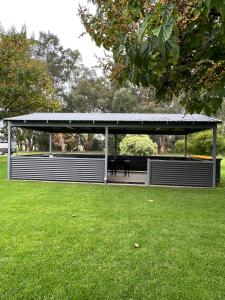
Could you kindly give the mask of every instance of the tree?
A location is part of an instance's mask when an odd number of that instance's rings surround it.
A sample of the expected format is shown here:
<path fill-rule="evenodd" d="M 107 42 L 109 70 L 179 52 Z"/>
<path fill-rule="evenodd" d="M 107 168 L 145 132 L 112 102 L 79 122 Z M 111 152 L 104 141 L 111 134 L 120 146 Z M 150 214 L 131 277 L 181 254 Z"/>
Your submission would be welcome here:
<path fill-rule="evenodd" d="M 81 63 L 81 58 L 80 54 L 78 50 L 73 50 L 69 48 L 65 49 L 63 47 L 60 43 L 59 38 L 55 35 L 51 33 L 40 32 L 39 38 L 36 42 L 33 50 L 34 56 L 46 62 L 48 70 L 51 76 L 56 93 L 56 97 L 60 98 L 62 105 L 62 109 L 66 108 L 65 107 L 65 102 L 71 92 L 72 87 L 76 82 L 79 76 L 87 71 L 85 67 Z M 74 136 L 63 134 L 57 134 L 54 139 L 57 146 L 60 147 L 63 152 L 70 149 L 71 147 L 75 147 L 76 143 L 76 135 Z M 68 104 L 68 109 L 72 109 Z"/>
<path fill-rule="evenodd" d="M 73 87 L 70 94 L 65 97 L 64 102 L 64 111 L 75 112 L 92 112 L 96 111 L 100 112 L 115 112 L 119 113 L 132 112 L 181 112 L 181 107 L 175 99 L 172 103 L 163 103 L 157 104 L 155 100 L 155 94 L 153 88 L 141 88 L 130 86 L 132 85 L 126 82 L 123 87 L 119 88 L 111 83 L 105 77 L 98 77 L 86 72 L 82 77 L 78 78 Z"/>
<path fill-rule="evenodd" d="M 70 94 L 65 97 L 65 101 L 64 110 L 72 112 L 94 112 L 99 111 L 104 112 L 109 111 L 110 99 L 112 96 L 112 92 L 109 83 L 106 79 L 102 77 L 98 78 L 93 78 L 87 77 L 89 78 L 81 77 L 73 87 Z"/>
<path fill-rule="evenodd" d="M 120 88 L 122 89 L 117 89 L 119 90 L 115 92 L 113 97 L 111 103 L 110 107 L 112 112 L 122 113 L 125 112 L 132 112 L 137 103 L 137 99 L 134 94 L 130 93 L 128 89 L 124 88 Z"/>
<path fill-rule="evenodd" d="M 193 134 L 188 137 L 187 149 L 190 154 L 208 155 L 212 155 L 213 141 L 213 135 L 212 130 L 208 131 L 205 131 Z M 219 128 L 219 131 L 217 135 L 217 153 L 221 154 L 225 154 L 225 142 L 224 137 L 221 133 L 221 128 Z M 184 140 L 178 140 L 176 143 L 176 148 L 177 152 L 182 153 L 184 152 Z"/>
<path fill-rule="evenodd" d="M 55 87 L 57 96 L 63 98 L 65 94 L 69 91 L 76 80 L 79 74 L 81 66 L 80 67 L 81 58 L 80 54 L 78 50 L 73 50 L 69 48 L 68 49 L 64 49 L 59 40 L 57 36 L 51 33 L 40 32 L 39 38 L 36 42 L 34 49 L 34 55 L 38 58 L 44 60 L 47 64 L 48 70 L 52 78 L 54 87 Z"/>
<path fill-rule="evenodd" d="M 220 108 L 225 92 L 225 41 L 224 37 L 225 27 L 225 7 L 224 0 L 160 0 L 156 1 L 142 0 L 91 0 L 97 7 L 95 14 L 91 14 L 86 7 L 80 7 L 79 13 L 82 21 L 87 31 L 95 41 L 98 46 L 102 46 L 113 53 L 113 61 L 109 61 L 105 68 L 110 71 L 111 79 L 121 83 L 127 80 L 136 85 L 140 85 L 149 87 L 153 86 L 156 90 L 156 100 L 161 101 L 169 101 L 178 97 L 180 102 L 190 113 L 203 111 L 208 114 L 215 113 Z"/>
<path fill-rule="evenodd" d="M 150 88 L 142 88 L 134 87 L 127 83 L 122 88 L 118 88 L 112 84 L 105 78 L 98 78 L 87 73 L 77 80 L 77 81 L 69 95 L 65 97 L 64 104 L 64 111 L 75 112 L 115 112 L 119 113 L 134 112 L 144 112 L 142 113 L 151 112 L 181 112 L 181 107 L 175 99 L 172 103 L 156 103 L 154 89 Z M 93 135 L 80 135 L 84 148 L 90 151 L 93 137 Z M 159 144 L 160 155 L 166 153 L 166 143 L 167 139 L 163 136 L 156 137 Z M 110 152 L 114 147 L 114 141 L 110 138 L 109 145 L 110 143 Z M 119 139 L 123 138 L 118 136 Z"/>
<path fill-rule="evenodd" d="M 76 135 L 71 134 L 67 133 L 58 133 L 53 135 L 53 141 L 56 148 L 61 150 L 61 152 L 71 151 L 72 149 L 76 148 Z"/>
<path fill-rule="evenodd" d="M 45 63 L 32 57 L 31 49 L 33 45 L 33 41 L 27 38 L 25 29 L 18 33 L 13 28 L 10 32 L 6 33 L 1 32 L 0 35 L 0 118 L 42 110 L 57 110 L 60 106 L 58 100 L 53 100 L 54 93 L 54 89 Z"/>
<path fill-rule="evenodd" d="M 119 146 L 120 148 L 120 154 L 125 155 L 131 155 L 146 156 L 154 154 L 158 153 L 157 152 L 157 144 L 156 144 L 151 140 L 149 136 L 145 135 L 126 135 L 126 137 L 121 141 Z"/>

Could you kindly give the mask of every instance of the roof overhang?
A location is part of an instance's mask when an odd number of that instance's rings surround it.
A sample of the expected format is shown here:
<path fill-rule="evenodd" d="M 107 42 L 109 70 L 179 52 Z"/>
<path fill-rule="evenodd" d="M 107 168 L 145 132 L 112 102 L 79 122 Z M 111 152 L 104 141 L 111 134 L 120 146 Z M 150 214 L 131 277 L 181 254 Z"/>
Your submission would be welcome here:
<path fill-rule="evenodd" d="M 89 113 L 42 113 L 35 113 L 37 114 L 32 114 L 4 119 L 9 122 L 10 122 L 11 126 L 16 127 L 24 128 L 46 132 L 59 133 L 98 133 L 100 134 L 105 132 L 105 127 L 108 127 L 109 133 L 114 134 L 155 134 L 182 135 L 214 128 L 217 124 L 222 122 L 220 120 L 202 115 L 166 114 L 133 114 Z"/>

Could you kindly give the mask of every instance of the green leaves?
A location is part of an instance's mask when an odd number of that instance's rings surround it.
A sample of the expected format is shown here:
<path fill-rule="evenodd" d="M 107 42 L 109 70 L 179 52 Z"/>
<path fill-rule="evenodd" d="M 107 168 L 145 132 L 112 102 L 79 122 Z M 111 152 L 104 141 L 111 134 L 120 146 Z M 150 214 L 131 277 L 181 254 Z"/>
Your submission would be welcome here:
<path fill-rule="evenodd" d="M 180 50 L 179 46 L 177 42 L 174 37 L 172 37 L 166 42 L 168 43 L 165 43 L 166 52 L 169 53 L 170 53 L 172 64 L 176 65 L 179 58 Z"/>
<path fill-rule="evenodd" d="M 207 130 L 209 131 L 205 131 L 193 134 L 188 137 L 188 153 L 196 155 L 196 154 L 201 155 L 212 155 L 213 141 L 213 134 L 212 130 Z M 225 142 L 223 134 L 222 135 L 220 131 L 217 134 L 217 153 L 221 154 L 225 154 Z M 184 140 L 178 140 L 176 143 L 176 150 L 181 153 L 184 153 Z"/>
<path fill-rule="evenodd" d="M 135 59 L 136 53 L 135 44 L 130 43 L 132 42 L 127 41 L 125 44 L 126 52 L 131 61 L 134 61 Z"/>
<path fill-rule="evenodd" d="M 199 112 L 203 111 L 208 114 L 213 113 L 219 108 L 224 96 L 225 74 L 225 0 L 202 0 L 156 1 L 140 0 L 120 1 L 100 0 L 94 3 L 101 8 L 101 14 L 96 13 L 93 18 L 86 14 L 88 20 L 82 19 L 88 31 L 95 40 L 101 39 L 113 46 L 114 61 L 111 78 L 122 83 L 129 79 L 133 84 L 147 86 L 153 85 L 157 96 L 160 101 L 171 100 L 175 97 L 180 99 L 184 107 L 190 112 Z M 107 5 L 110 1 L 114 10 L 107 18 Z"/>
<path fill-rule="evenodd" d="M 152 34 L 159 38 L 159 39 L 162 43 L 166 43 L 169 39 L 171 36 L 173 32 L 173 25 L 172 21 L 169 25 L 169 23 L 162 25 L 161 25 L 158 27 L 152 30 Z"/>
<path fill-rule="evenodd" d="M 146 40 L 141 44 L 140 49 L 140 53 L 143 59 L 143 60 L 147 60 L 150 55 L 152 52 L 153 47 L 152 46 L 152 41 L 149 39 Z"/>
<path fill-rule="evenodd" d="M 146 17 L 142 24 L 138 33 L 138 38 L 140 45 L 140 52 L 143 56 L 143 59 L 146 59 L 152 54 L 153 50 L 158 51 L 166 61 L 167 64 L 168 60 L 173 64 L 177 64 L 176 63 L 179 57 L 179 48 L 178 44 L 176 40 L 177 39 L 177 35 L 175 19 L 175 10 L 173 5 L 165 5 L 163 6 L 158 4 L 158 11 L 159 15 L 156 19 L 156 15 L 150 14 Z M 154 40 L 154 45 L 149 44 Z"/>
<path fill-rule="evenodd" d="M 175 21 L 173 12 L 174 8 L 174 6 L 169 4 L 169 5 L 162 6 L 161 11 L 162 24 L 159 26 L 153 29 L 152 30 L 153 35 L 157 36 L 162 43 L 166 43 L 172 35 L 173 31 L 174 31 Z"/>
<path fill-rule="evenodd" d="M 54 100 L 53 101 L 54 91 L 50 77 L 45 62 L 33 58 L 31 53 L 33 42 L 25 36 L 24 32 L 18 33 L 14 31 L 9 31 L 11 32 L 1 34 L 0 45 L 0 83 L 1 81 L 0 90 L 0 118 L 2 117 L 43 110 L 55 109 L 59 108 L 59 102 Z"/>
<path fill-rule="evenodd" d="M 140 0 L 129 0 L 128 3 L 128 8 L 130 12 L 134 17 L 139 18 L 142 10 L 142 5 Z"/>
<path fill-rule="evenodd" d="M 201 15 L 205 17 L 206 18 L 207 18 L 210 12 L 211 6 L 211 2 L 213 1 L 209 0 L 198 0 L 196 5 L 193 9 L 191 13 L 196 17 L 200 17 Z"/>
<path fill-rule="evenodd" d="M 131 135 L 126 135 L 120 143 L 119 145 L 120 149 L 120 153 L 123 155 L 133 155 L 146 156 L 150 155 L 158 153 L 157 152 L 157 144 L 152 141 L 147 135 L 137 135 L 139 136 Z"/>
<path fill-rule="evenodd" d="M 118 45 L 120 46 L 115 46 L 113 50 L 113 57 L 116 63 L 117 61 L 118 63 L 120 56 L 124 50 L 124 46 L 122 45 Z"/>
<path fill-rule="evenodd" d="M 139 30 L 138 35 L 138 41 L 141 42 L 143 41 L 145 35 L 148 34 L 148 31 L 151 25 L 153 16 L 151 15 L 153 14 L 151 14 L 147 16 L 144 20 Z"/>
<path fill-rule="evenodd" d="M 36 44 L 34 51 L 34 54 L 37 58 L 46 62 L 58 97 L 63 98 L 65 95 L 65 91 L 67 91 L 69 86 L 71 86 L 75 76 L 78 72 L 79 67 L 78 62 L 80 57 L 80 53 L 76 50 L 69 49 L 64 49 L 59 40 L 57 36 L 51 33 L 40 32 L 38 41 L 37 39 Z"/>

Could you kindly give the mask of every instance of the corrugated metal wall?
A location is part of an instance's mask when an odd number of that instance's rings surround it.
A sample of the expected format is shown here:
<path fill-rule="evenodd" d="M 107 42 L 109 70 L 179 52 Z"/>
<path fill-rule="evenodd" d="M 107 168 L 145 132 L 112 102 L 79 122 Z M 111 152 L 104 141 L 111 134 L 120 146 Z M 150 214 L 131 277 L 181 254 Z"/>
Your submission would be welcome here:
<path fill-rule="evenodd" d="M 211 187 L 213 178 L 213 163 L 210 161 L 187 161 L 165 160 L 149 160 L 148 165 L 148 169 L 147 176 L 149 176 L 148 181 L 149 184 L 156 185 L 185 186 L 206 187 Z"/>
<path fill-rule="evenodd" d="M 19 156 L 11 157 L 11 178 L 14 179 L 39 180 L 54 181 L 63 181 L 86 182 L 104 182 L 104 167 L 105 163 L 104 159 L 94 158 L 77 158 L 47 157 L 37 157 Z"/>

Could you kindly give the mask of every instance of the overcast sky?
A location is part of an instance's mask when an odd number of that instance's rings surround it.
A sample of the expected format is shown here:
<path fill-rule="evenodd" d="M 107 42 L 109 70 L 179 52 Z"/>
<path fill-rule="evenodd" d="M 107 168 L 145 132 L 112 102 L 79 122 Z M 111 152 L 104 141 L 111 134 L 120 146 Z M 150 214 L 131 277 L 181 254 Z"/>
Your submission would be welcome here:
<path fill-rule="evenodd" d="M 85 31 L 77 14 L 79 3 L 84 4 L 88 1 L 85 0 L 0 0 L 0 22 L 4 29 L 9 29 L 13 24 L 19 30 L 24 23 L 27 27 L 28 34 L 34 34 L 37 38 L 39 31 L 49 31 L 57 35 L 64 47 L 68 47 L 74 49 L 78 49 L 82 55 L 84 64 L 90 67 L 96 66 L 97 61 L 94 55 L 103 56 L 103 51 L 97 47 L 87 34 L 86 36 L 79 38 L 80 34 Z"/>

